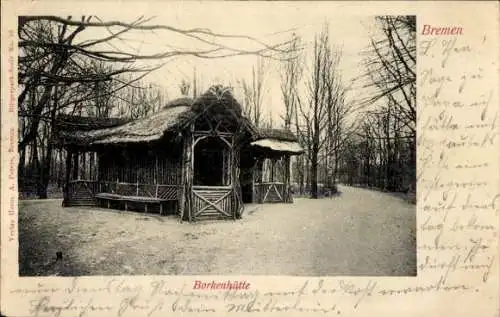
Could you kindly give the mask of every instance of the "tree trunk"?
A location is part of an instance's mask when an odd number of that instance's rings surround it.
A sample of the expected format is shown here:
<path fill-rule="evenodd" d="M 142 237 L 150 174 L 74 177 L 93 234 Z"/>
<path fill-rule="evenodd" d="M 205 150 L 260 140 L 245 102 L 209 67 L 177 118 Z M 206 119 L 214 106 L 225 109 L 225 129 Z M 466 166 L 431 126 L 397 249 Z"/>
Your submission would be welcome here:
<path fill-rule="evenodd" d="M 317 146 L 313 146 L 313 148 L 311 160 L 311 197 L 315 199 L 318 198 L 318 153 Z"/>
<path fill-rule="evenodd" d="M 24 180 L 26 163 L 26 146 L 23 147 L 18 149 L 19 151 L 19 155 L 18 174 L 18 180 Z M 23 117 L 21 120 L 21 130 L 20 135 L 24 135 L 25 131 L 25 120 Z"/>
<path fill-rule="evenodd" d="M 24 180 L 25 173 L 26 149 L 24 146 L 19 152 L 19 156 L 18 173 L 18 180 Z"/>
<path fill-rule="evenodd" d="M 300 168 L 299 177 L 300 194 L 303 195 L 305 190 L 304 188 L 305 186 L 305 176 L 304 174 L 306 170 L 305 161 L 303 157 L 302 157 L 298 160 L 300 161 L 299 170 Z"/>
<path fill-rule="evenodd" d="M 309 160 L 306 160 L 305 164 L 305 168 L 304 170 L 306 174 L 305 177 L 305 189 L 304 194 L 306 191 L 310 191 L 308 193 L 310 196 L 311 192 L 310 193 L 311 189 L 311 165 Z"/>
<path fill-rule="evenodd" d="M 69 199 L 69 184 L 71 168 L 71 164 L 72 152 L 68 149 L 66 150 L 65 167 L 65 177 L 63 187 L 63 202 L 62 204 L 64 208 L 66 206 Z"/>
<path fill-rule="evenodd" d="M 46 143 L 44 157 L 40 175 L 40 184 L 39 199 L 48 199 L 48 188 L 51 178 L 51 169 L 53 158 L 53 144 L 50 139 L 51 137 L 51 130 L 54 124 L 55 118 L 55 112 L 53 109 L 52 120 L 52 124 L 49 126 L 45 125 L 45 138 L 44 143 Z"/>
<path fill-rule="evenodd" d="M 36 137 L 33 141 L 32 145 L 31 154 L 30 174 L 29 176 L 32 181 L 35 181 L 35 187 L 36 193 L 38 196 L 40 186 L 39 184 L 40 164 L 38 154 L 38 141 Z"/>
<path fill-rule="evenodd" d="M 52 157 L 52 146 L 50 141 L 48 145 L 47 144 L 47 149 L 46 156 L 43 161 L 43 164 L 41 169 L 40 178 L 40 185 L 41 183 L 39 194 L 39 198 L 42 199 L 46 199 L 48 198 L 48 194 L 47 192 L 50 180 L 50 176 Z"/>

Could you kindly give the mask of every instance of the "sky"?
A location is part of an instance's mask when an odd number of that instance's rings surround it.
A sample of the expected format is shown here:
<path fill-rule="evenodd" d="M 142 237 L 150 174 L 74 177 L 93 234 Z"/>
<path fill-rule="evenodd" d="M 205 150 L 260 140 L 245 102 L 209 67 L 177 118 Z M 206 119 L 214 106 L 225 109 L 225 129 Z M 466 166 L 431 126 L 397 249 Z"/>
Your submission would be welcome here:
<path fill-rule="evenodd" d="M 343 79 L 346 85 L 364 73 L 361 52 L 365 51 L 375 30 L 374 16 L 365 16 L 345 15 L 338 11 L 307 5 L 292 7 L 262 3 L 251 6 L 231 6 L 220 11 L 221 6 L 212 9 L 206 6 L 188 6 L 178 5 L 172 9 L 144 16 L 153 19 L 147 24 L 161 24 L 181 29 L 202 28 L 219 33 L 251 36 L 268 44 L 274 44 L 289 40 L 294 32 L 299 37 L 304 45 L 305 62 L 307 68 L 315 35 L 328 23 L 331 46 L 342 47 L 343 52 L 340 64 Z M 220 84 L 233 87 L 237 98 L 242 102 L 240 79 L 251 80 L 252 67 L 257 65 L 257 56 L 250 55 L 208 60 L 194 57 L 180 57 L 166 60 L 166 65 L 147 76 L 144 80 L 160 87 L 165 91 L 170 100 L 181 96 L 179 86 L 182 80 L 192 81 L 195 70 L 198 83 L 204 89 L 215 84 Z M 160 53 L 174 48 L 194 50 L 207 48 L 204 44 L 169 31 L 158 30 L 154 31 L 131 31 L 122 36 L 123 41 L 113 41 L 114 46 L 127 51 L 148 54 Z M 283 103 L 280 88 L 280 62 L 267 59 L 264 77 L 264 93 L 263 102 L 264 112 L 271 115 L 276 123 L 283 110 Z M 104 21 L 118 20 L 124 22 L 131 22 L 139 17 L 129 13 L 123 14 L 116 12 L 112 14 L 97 16 Z M 239 39 L 227 40 L 214 39 L 219 42 L 233 47 L 253 49 L 257 47 L 254 42 Z M 101 28 L 92 28 L 85 31 L 79 39 L 98 38 L 109 35 L 108 30 Z M 346 98 L 354 102 L 367 92 L 355 85 Z M 153 65 L 159 61 L 140 62 L 140 65 Z"/>

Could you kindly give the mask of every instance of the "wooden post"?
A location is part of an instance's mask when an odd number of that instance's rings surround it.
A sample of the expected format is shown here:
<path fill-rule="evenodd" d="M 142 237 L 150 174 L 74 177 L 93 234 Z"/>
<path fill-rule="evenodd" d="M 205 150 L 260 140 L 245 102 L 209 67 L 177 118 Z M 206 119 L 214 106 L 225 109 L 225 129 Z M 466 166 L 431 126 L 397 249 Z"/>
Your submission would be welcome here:
<path fill-rule="evenodd" d="M 271 160 L 271 170 L 270 181 L 273 182 L 274 182 L 274 172 L 276 160 L 277 159 L 273 158 Z"/>
<path fill-rule="evenodd" d="M 190 222 L 193 220 L 193 216 L 192 191 L 193 182 L 194 154 L 194 123 L 192 123 L 188 132 L 186 140 L 186 167 L 185 174 L 186 180 L 185 184 L 186 192 L 186 208 L 188 215 L 188 219 Z"/>
<path fill-rule="evenodd" d="M 192 214 L 191 209 L 191 203 L 192 177 L 193 133 L 194 126 L 192 124 L 188 129 L 184 131 L 183 141 L 183 145 L 181 161 L 181 188 L 178 207 L 181 220 L 187 220 L 191 221 Z"/>
<path fill-rule="evenodd" d="M 290 170 L 291 166 L 290 161 L 290 155 L 285 155 L 284 160 L 284 198 L 284 202 L 292 202 L 292 198 L 290 190 Z"/>
<path fill-rule="evenodd" d="M 236 155 L 234 147 L 234 143 L 233 145 L 230 149 L 230 161 L 227 167 L 230 170 L 229 183 L 231 187 L 233 192 L 231 195 L 232 199 L 231 206 L 231 214 L 234 220 L 235 218 L 236 220 L 236 213 L 238 209 L 238 200 L 236 172 L 237 167 L 236 160 Z"/>
<path fill-rule="evenodd" d="M 252 173 L 252 202 L 255 203 L 257 202 L 257 189 L 258 187 L 256 186 L 257 178 L 257 171 L 258 159 L 257 159 L 253 162 Z"/>
<path fill-rule="evenodd" d="M 261 186 L 263 178 L 263 169 L 264 159 L 260 156 L 257 160 L 254 170 L 254 190 L 253 201 L 256 203 L 262 203 L 262 186 Z"/>
<path fill-rule="evenodd" d="M 231 212 L 234 219 L 240 218 L 243 211 L 244 206 L 243 205 L 240 181 L 239 177 L 240 173 L 240 167 L 239 169 L 240 161 L 240 156 L 239 149 L 233 138 L 231 144 L 231 161 L 228 167 L 231 171 L 231 178 L 230 183 L 233 191 L 233 195 L 234 199 L 231 207 L 232 211 Z"/>
<path fill-rule="evenodd" d="M 87 153 L 85 150 L 82 154 L 82 165 L 83 169 L 80 178 L 84 179 L 84 180 L 88 179 L 87 176 L 87 163 L 86 156 L 87 158 Z"/>
<path fill-rule="evenodd" d="M 95 152 L 90 152 L 89 161 L 89 179 L 92 180 L 97 177 L 96 176 L 94 172 L 93 174 L 93 169 L 95 165 Z"/>
<path fill-rule="evenodd" d="M 98 191 L 101 192 L 103 191 L 103 182 L 105 177 L 103 176 L 104 172 L 102 167 L 102 163 L 100 158 L 101 154 L 100 152 L 95 152 L 96 177 L 96 178 L 98 185 Z"/>
<path fill-rule="evenodd" d="M 226 185 L 226 169 L 227 171 L 226 160 L 227 152 L 225 147 L 223 148 L 222 149 L 222 171 L 221 169 L 222 177 L 222 185 Z"/>
<path fill-rule="evenodd" d="M 186 197 L 186 192 L 185 187 L 186 183 L 185 172 L 185 167 L 187 159 L 186 154 L 186 141 L 184 136 L 182 139 L 183 142 L 182 147 L 182 151 L 180 159 L 180 167 L 181 171 L 180 188 L 176 189 L 179 191 L 178 196 L 178 211 L 181 221 L 184 220 L 185 205 Z"/>
<path fill-rule="evenodd" d="M 155 161 L 154 176 L 153 175 L 154 179 L 154 183 L 157 184 L 158 184 L 158 158 L 156 152 L 155 154 Z"/>
<path fill-rule="evenodd" d="M 79 177 L 79 155 L 78 151 L 76 151 L 72 153 L 73 157 L 73 173 L 72 178 L 73 180 L 77 180 Z"/>

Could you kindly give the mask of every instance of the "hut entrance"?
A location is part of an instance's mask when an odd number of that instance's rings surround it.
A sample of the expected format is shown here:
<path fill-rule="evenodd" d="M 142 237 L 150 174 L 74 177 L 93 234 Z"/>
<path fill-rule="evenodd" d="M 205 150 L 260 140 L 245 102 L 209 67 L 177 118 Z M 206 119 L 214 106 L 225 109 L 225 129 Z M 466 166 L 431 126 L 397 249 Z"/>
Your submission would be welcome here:
<path fill-rule="evenodd" d="M 224 218 L 233 217 L 232 200 L 234 191 L 231 170 L 233 153 L 231 136 L 209 135 L 201 133 L 195 136 L 193 148 L 193 160 L 192 215 L 193 219 L 212 218 Z"/>
<path fill-rule="evenodd" d="M 230 156 L 231 152 L 228 144 L 218 137 L 205 137 L 198 140 L 194 147 L 194 171 L 193 184 L 196 186 L 226 186 L 230 185 Z"/>

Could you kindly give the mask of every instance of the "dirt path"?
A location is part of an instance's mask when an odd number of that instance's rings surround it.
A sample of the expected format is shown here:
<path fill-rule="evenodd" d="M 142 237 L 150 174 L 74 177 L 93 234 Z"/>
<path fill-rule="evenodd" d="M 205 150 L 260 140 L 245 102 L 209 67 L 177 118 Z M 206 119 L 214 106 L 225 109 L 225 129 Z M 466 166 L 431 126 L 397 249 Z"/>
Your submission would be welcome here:
<path fill-rule="evenodd" d="M 81 275 L 156 274 L 300 275 L 416 275 L 415 234 L 415 207 L 391 195 L 357 188 L 340 187 L 342 194 L 337 197 L 317 200 L 297 199 L 294 204 L 249 205 L 243 219 L 238 221 L 187 223 L 179 224 L 177 219 L 100 209 L 60 208 L 60 201 L 26 201 L 21 203 L 20 216 L 20 274 L 25 275 Z M 54 262 L 55 251 L 63 251 L 63 260 Z"/>

